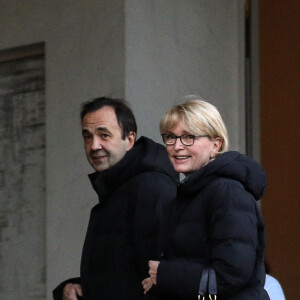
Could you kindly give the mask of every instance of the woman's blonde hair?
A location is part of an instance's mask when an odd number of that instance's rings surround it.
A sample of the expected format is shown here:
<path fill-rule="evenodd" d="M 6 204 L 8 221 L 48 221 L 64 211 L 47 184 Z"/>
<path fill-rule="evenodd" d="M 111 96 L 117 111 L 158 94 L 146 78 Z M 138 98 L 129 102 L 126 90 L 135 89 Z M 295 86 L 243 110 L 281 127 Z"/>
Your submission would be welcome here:
<path fill-rule="evenodd" d="M 225 153 L 228 149 L 228 136 L 226 127 L 222 118 L 219 112 L 216 107 L 209 103 L 203 100 L 196 99 L 194 100 L 189 100 L 181 104 L 175 106 L 171 109 L 165 113 L 161 120 L 160 125 L 160 130 L 161 134 L 167 133 L 176 126 L 180 123 L 185 130 L 190 133 L 196 135 L 202 134 L 207 135 L 212 139 L 219 137 L 222 141 L 222 146 L 217 154 Z"/>

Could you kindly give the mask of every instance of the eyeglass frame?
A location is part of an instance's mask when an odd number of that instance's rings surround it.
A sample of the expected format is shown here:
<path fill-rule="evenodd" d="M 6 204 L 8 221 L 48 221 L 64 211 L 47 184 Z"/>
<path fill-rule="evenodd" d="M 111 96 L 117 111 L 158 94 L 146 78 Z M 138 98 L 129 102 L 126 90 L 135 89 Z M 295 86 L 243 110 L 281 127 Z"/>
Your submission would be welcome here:
<path fill-rule="evenodd" d="M 181 143 L 185 146 L 192 146 L 194 144 L 196 136 L 197 137 L 205 137 L 212 138 L 208 135 L 203 135 L 205 134 L 199 135 L 184 134 L 180 136 L 177 136 L 173 134 L 161 134 L 164 144 L 169 146 L 177 144 L 176 143 L 178 138 L 179 138 Z M 170 144 L 165 142 L 164 137 L 168 135 L 172 135 L 175 139 L 174 143 Z M 192 144 L 188 144 L 188 145 L 183 142 L 182 139 L 183 136 L 187 136 L 192 137 Z"/>

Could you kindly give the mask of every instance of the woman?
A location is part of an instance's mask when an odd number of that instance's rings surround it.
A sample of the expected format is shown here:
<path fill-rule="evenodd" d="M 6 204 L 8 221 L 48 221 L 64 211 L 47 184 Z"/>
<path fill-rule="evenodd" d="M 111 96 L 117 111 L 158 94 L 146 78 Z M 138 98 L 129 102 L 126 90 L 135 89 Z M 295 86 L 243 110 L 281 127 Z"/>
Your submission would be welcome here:
<path fill-rule="evenodd" d="M 243 300 L 270 299 L 263 287 L 265 278 L 263 255 L 265 246 L 265 233 L 261 215 L 256 202 L 263 195 L 265 188 L 265 172 L 259 164 L 250 158 L 235 152 L 226 152 L 228 148 L 228 140 L 226 128 L 220 114 L 214 106 L 202 100 L 192 100 L 176 106 L 167 112 L 161 120 L 160 129 L 170 159 L 176 171 L 185 174 L 186 178 L 179 184 L 176 202 L 172 211 L 166 235 L 168 245 L 162 261 L 149 261 L 149 277 L 142 282 L 145 293 L 155 284 L 162 294 L 162 299 L 197 299 L 200 280 L 204 267 L 212 267 L 216 275 L 218 299 L 238 299 Z"/>

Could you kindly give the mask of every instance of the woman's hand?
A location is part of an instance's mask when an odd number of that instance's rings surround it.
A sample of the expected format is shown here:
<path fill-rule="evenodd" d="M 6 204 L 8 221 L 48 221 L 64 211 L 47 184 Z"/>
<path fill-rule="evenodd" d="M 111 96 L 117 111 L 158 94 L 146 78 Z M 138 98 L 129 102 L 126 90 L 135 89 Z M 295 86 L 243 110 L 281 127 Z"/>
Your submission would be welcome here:
<path fill-rule="evenodd" d="M 153 283 L 154 284 L 156 285 L 157 272 L 158 266 L 160 263 L 159 261 L 152 261 L 150 260 L 148 264 L 149 268 L 149 274 L 151 279 Z"/>
<path fill-rule="evenodd" d="M 142 281 L 143 288 L 144 290 L 144 294 L 146 294 L 152 287 L 154 283 L 156 286 L 156 282 L 157 272 L 158 266 L 160 262 L 158 261 L 149 261 L 148 265 L 149 267 L 149 273 L 150 277 L 147 278 Z"/>

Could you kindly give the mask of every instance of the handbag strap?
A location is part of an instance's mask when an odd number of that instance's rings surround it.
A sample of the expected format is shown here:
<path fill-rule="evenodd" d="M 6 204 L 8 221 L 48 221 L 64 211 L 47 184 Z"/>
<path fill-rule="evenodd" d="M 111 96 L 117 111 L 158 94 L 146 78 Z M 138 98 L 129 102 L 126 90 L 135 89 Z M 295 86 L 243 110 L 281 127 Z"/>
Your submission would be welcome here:
<path fill-rule="evenodd" d="M 201 275 L 198 293 L 198 300 L 205 299 L 205 295 L 206 297 L 208 295 L 210 300 L 216 300 L 217 298 L 217 288 L 216 275 L 214 269 L 211 267 L 203 267 L 202 273 Z"/>
<path fill-rule="evenodd" d="M 205 267 L 202 269 L 202 273 L 201 275 L 199 287 L 198 294 L 198 299 L 200 300 L 202 295 L 203 299 L 206 294 L 207 294 L 208 282 L 209 271 L 207 267 Z"/>
<path fill-rule="evenodd" d="M 217 298 L 217 286 L 216 275 L 215 271 L 211 266 L 209 269 L 209 278 L 208 287 L 209 299 L 212 300 L 212 299 L 216 300 Z"/>
<path fill-rule="evenodd" d="M 212 267 L 210 268 L 209 269 L 209 279 L 208 290 L 209 294 L 216 295 L 217 295 L 217 286 L 216 275 L 215 271 Z"/>

